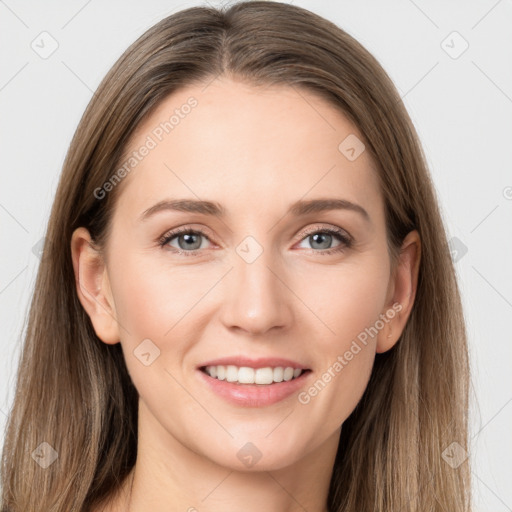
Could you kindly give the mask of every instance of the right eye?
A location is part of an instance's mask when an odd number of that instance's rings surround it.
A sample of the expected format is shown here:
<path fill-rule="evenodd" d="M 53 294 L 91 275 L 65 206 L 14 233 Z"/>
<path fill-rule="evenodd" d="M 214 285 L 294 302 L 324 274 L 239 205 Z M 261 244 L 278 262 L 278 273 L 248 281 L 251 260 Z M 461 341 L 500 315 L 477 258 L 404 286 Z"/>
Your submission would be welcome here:
<path fill-rule="evenodd" d="M 187 228 L 179 228 L 164 234 L 160 239 L 158 244 L 162 247 L 171 247 L 171 249 L 179 254 L 190 256 L 196 255 L 198 251 L 204 248 L 202 242 L 201 237 L 205 238 L 209 240 L 208 236 L 203 231 Z M 177 247 L 170 244 L 175 238 L 179 246 Z"/>

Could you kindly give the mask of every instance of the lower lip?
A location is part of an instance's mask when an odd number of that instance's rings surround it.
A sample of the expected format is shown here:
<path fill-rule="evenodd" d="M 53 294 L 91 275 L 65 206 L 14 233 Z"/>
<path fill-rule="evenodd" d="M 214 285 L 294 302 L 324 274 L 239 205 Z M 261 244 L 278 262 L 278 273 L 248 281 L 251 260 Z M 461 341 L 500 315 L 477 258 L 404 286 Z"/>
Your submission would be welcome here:
<path fill-rule="evenodd" d="M 229 382 L 211 377 L 206 373 L 201 370 L 197 370 L 204 381 L 215 393 L 235 405 L 249 407 L 261 407 L 271 405 L 285 399 L 297 391 L 305 385 L 306 380 L 312 372 L 308 371 L 303 372 L 300 376 L 289 381 L 285 381 L 268 385 L 248 384 L 241 384 Z"/>

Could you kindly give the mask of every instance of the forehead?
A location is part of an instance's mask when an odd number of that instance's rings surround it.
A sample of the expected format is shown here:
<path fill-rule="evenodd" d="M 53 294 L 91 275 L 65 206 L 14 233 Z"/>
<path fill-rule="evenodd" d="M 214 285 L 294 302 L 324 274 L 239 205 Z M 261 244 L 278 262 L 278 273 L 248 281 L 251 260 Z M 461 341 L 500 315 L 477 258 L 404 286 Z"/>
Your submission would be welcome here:
<path fill-rule="evenodd" d="M 356 127 L 337 108 L 313 93 L 297 87 L 285 86 L 258 87 L 223 78 L 211 83 L 186 87 L 168 96 L 136 130 L 125 152 L 125 159 L 136 158 L 127 174 L 117 206 L 125 215 L 137 215 L 157 201 L 168 198 L 201 198 L 215 200 L 226 206 L 227 211 L 236 214 L 248 211 L 281 210 L 297 200 L 318 197 L 339 197 L 361 204 L 374 217 L 382 216 L 382 203 L 375 167 L 368 151 L 361 151 L 363 138 Z"/>

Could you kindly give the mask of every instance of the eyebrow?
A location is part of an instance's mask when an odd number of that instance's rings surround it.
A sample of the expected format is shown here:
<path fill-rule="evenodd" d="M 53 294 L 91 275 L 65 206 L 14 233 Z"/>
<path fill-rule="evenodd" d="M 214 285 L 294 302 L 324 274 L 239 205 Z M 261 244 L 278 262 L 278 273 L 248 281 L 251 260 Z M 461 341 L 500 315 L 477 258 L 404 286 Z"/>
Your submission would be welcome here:
<path fill-rule="evenodd" d="M 218 203 L 213 201 L 185 199 L 166 199 L 157 203 L 140 214 L 140 221 L 144 221 L 156 213 L 163 211 L 176 211 L 201 214 L 213 216 L 219 218 L 225 218 L 227 213 L 226 209 Z M 299 216 L 326 211 L 337 210 L 349 210 L 360 214 L 366 221 L 371 223 L 370 217 L 367 211 L 361 206 L 348 200 L 335 198 L 325 198 L 323 199 L 300 200 L 292 204 L 288 211 L 291 215 Z"/>

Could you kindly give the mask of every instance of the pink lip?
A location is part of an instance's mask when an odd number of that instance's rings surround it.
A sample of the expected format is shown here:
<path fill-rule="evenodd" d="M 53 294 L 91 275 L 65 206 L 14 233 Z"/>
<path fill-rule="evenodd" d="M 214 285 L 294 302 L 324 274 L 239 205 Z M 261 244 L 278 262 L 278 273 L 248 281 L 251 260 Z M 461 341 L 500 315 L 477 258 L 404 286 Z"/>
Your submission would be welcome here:
<path fill-rule="evenodd" d="M 198 368 L 209 366 L 228 365 L 233 365 L 239 367 L 249 367 L 257 369 L 267 367 L 291 367 L 295 369 L 299 368 L 302 369 L 308 369 L 307 366 L 297 362 L 281 358 L 263 358 L 253 359 L 242 356 L 236 356 L 234 357 L 228 357 L 212 360 L 201 364 Z"/>
<path fill-rule="evenodd" d="M 285 399 L 304 386 L 312 372 L 308 371 L 303 372 L 300 376 L 289 381 L 285 381 L 268 385 L 246 384 L 233 383 L 211 377 L 205 372 L 201 370 L 197 370 L 200 377 L 209 387 L 215 393 L 226 400 L 238 406 L 249 407 L 262 407 L 271 405 Z M 270 366 L 274 366 L 266 363 L 258 367 Z M 276 366 L 285 366 L 278 363 Z M 287 366 L 293 366 L 293 364 L 287 364 Z"/>

